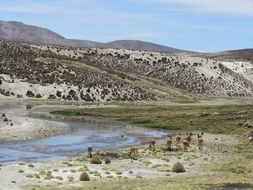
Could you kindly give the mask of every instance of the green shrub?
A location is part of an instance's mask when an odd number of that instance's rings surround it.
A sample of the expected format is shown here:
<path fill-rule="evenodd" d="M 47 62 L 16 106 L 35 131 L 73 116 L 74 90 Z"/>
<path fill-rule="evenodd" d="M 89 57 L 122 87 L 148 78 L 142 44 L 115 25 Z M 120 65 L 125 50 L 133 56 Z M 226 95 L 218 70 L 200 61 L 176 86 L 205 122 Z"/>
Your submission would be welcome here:
<path fill-rule="evenodd" d="M 50 176 L 48 175 L 43 178 L 46 180 L 50 180 L 54 177 L 52 176 Z"/>
<path fill-rule="evenodd" d="M 95 156 L 91 159 L 90 163 L 93 164 L 102 164 L 102 163 L 101 159 L 97 156 Z"/>
<path fill-rule="evenodd" d="M 176 173 L 181 173 L 185 172 L 185 169 L 182 163 L 178 162 L 174 164 L 172 168 L 172 171 Z"/>
<path fill-rule="evenodd" d="M 60 176 L 56 176 L 55 179 L 62 180 L 64 179 Z"/>
<path fill-rule="evenodd" d="M 79 180 L 82 181 L 90 181 L 89 174 L 88 176 L 87 172 L 84 172 L 80 174 Z"/>
<path fill-rule="evenodd" d="M 33 164 L 29 164 L 28 167 L 33 168 L 35 166 Z"/>
<path fill-rule="evenodd" d="M 106 157 L 105 160 L 105 164 L 107 164 L 111 163 L 111 162 L 110 158 Z"/>
<path fill-rule="evenodd" d="M 103 150 L 101 150 L 97 152 L 98 155 L 102 157 L 106 156 L 107 152 Z"/>
<path fill-rule="evenodd" d="M 34 177 L 38 179 L 40 179 L 40 175 L 38 174 L 34 174 Z"/>
<path fill-rule="evenodd" d="M 26 175 L 27 178 L 33 178 L 35 177 L 31 174 Z"/>

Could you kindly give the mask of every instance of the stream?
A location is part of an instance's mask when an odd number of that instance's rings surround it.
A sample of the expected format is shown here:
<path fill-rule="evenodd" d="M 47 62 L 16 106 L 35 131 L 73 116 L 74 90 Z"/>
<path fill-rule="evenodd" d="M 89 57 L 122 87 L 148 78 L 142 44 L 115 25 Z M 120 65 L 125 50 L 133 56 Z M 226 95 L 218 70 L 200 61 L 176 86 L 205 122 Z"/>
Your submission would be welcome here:
<path fill-rule="evenodd" d="M 45 115 L 38 113 L 29 116 L 42 120 L 54 120 L 66 123 L 72 129 L 70 133 L 61 135 L 32 140 L 26 140 L 3 143 L 0 144 L 0 163 L 5 164 L 19 162 L 33 162 L 53 160 L 62 159 L 70 156 L 83 155 L 87 155 L 87 147 L 92 144 L 94 151 L 101 149 L 106 149 L 111 151 L 115 151 L 115 149 L 137 144 L 147 143 L 148 139 L 153 138 L 161 139 L 166 137 L 166 131 L 158 130 L 148 129 L 127 124 L 122 122 L 103 120 L 90 117 L 80 117 L 76 118 L 63 116 L 54 116 L 47 114 Z"/>

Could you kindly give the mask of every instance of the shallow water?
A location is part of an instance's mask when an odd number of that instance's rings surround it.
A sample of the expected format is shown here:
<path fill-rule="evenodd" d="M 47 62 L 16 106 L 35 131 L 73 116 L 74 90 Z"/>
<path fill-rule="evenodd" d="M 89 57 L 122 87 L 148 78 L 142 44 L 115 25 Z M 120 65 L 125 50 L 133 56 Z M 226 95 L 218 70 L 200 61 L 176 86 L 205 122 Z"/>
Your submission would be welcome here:
<path fill-rule="evenodd" d="M 138 127 L 133 126 L 118 122 L 104 121 L 94 119 L 86 118 L 82 118 L 80 123 L 75 123 L 68 121 L 73 119 L 67 119 L 65 122 L 73 128 L 72 133 L 70 134 L 44 138 L 36 140 L 20 141 L 9 143 L 0 144 L 0 163 L 8 163 L 24 161 L 39 161 L 54 160 L 62 158 L 69 156 L 86 154 L 87 146 L 92 145 L 95 151 L 101 149 L 108 149 L 113 151 L 116 148 L 123 147 L 135 144 L 146 143 L 149 138 L 164 138 L 168 134 L 164 131 L 160 131 Z"/>

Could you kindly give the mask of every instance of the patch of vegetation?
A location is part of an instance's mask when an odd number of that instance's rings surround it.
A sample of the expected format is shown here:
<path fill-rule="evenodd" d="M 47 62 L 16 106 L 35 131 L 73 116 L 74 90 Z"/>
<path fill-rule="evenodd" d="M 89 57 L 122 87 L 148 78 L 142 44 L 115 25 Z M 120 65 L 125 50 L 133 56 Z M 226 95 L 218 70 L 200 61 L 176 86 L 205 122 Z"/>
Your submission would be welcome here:
<path fill-rule="evenodd" d="M 33 174 L 29 174 L 25 176 L 28 178 L 34 178 L 34 175 Z"/>
<path fill-rule="evenodd" d="M 106 157 L 105 160 L 105 164 L 107 164 L 111 163 L 111 161 L 109 157 Z"/>
<path fill-rule="evenodd" d="M 182 163 L 178 162 L 174 164 L 172 168 L 172 172 L 178 173 L 182 173 L 185 172 L 185 169 Z"/>
<path fill-rule="evenodd" d="M 90 163 L 93 164 L 102 164 L 102 163 L 101 159 L 97 156 L 95 156 L 91 159 Z"/>
<path fill-rule="evenodd" d="M 88 174 L 86 173 L 88 172 L 84 172 L 80 174 L 79 180 L 82 181 L 90 181 L 90 178 Z"/>
<path fill-rule="evenodd" d="M 33 168 L 35 166 L 33 164 L 29 164 L 28 167 Z"/>
<path fill-rule="evenodd" d="M 59 176 L 56 176 L 55 179 L 59 180 L 63 180 L 63 177 Z"/>
<path fill-rule="evenodd" d="M 229 133 L 234 132 L 235 134 L 238 130 L 242 130 L 245 128 L 239 126 L 239 123 L 242 123 L 249 118 L 253 118 L 253 105 L 236 105 L 214 106 L 148 106 L 126 106 L 106 108 L 96 108 L 74 109 L 70 109 L 51 112 L 54 114 L 58 114 L 80 116 L 85 115 L 103 117 L 108 117 L 113 119 L 127 122 L 135 124 L 140 124 L 145 127 L 152 128 L 158 128 L 172 130 L 197 131 L 201 130 L 202 131 L 213 133 Z M 245 111 L 242 113 L 241 111 Z"/>

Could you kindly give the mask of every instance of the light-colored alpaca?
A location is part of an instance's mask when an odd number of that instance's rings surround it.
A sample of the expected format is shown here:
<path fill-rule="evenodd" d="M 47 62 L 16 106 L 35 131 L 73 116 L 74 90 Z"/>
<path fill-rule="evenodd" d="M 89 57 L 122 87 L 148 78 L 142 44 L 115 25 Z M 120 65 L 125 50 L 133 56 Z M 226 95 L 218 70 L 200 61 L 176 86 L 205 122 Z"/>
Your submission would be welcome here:
<path fill-rule="evenodd" d="M 203 136 L 204 133 L 203 132 L 199 134 L 197 134 L 197 140 L 199 149 L 203 150 L 203 145 L 204 141 Z"/>
<path fill-rule="evenodd" d="M 190 145 L 192 133 L 188 134 L 190 133 L 186 133 L 186 135 L 183 140 L 183 144 L 184 150 L 188 150 L 186 149 L 190 147 Z"/>
<path fill-rule="evenodd" d="M 179 132 L 176 136 L 176 144 L 179 145 L 181 140 L 181 134 Z"/>
<path fill-rule="evenodd" d="M 189 141 L 185 139 L 184 138 L 183 143 L 184 150 L 188 150 L 187 149 L 189 146 Z"/>
<path fill-rule="evenodd" d="M 130 149 L 129 156 L 131 159 L 137 159 L 138 149 L 138 147 L 134 145 L 134 147 L 133 145 Z"/>

